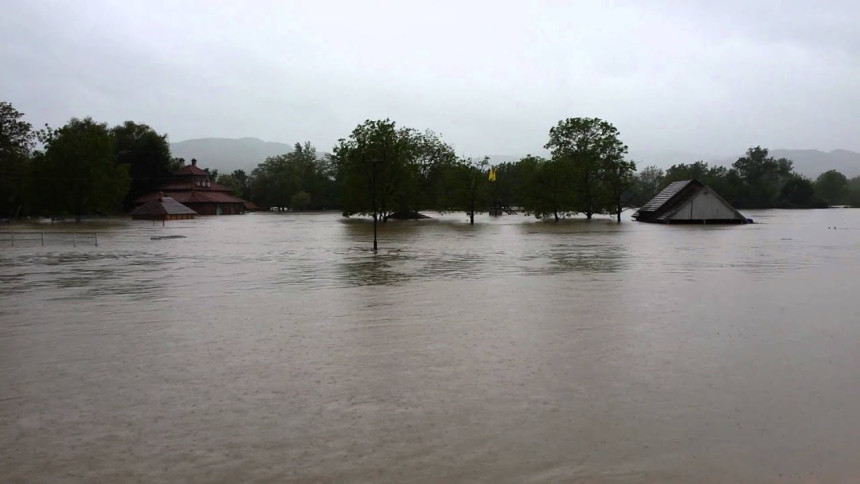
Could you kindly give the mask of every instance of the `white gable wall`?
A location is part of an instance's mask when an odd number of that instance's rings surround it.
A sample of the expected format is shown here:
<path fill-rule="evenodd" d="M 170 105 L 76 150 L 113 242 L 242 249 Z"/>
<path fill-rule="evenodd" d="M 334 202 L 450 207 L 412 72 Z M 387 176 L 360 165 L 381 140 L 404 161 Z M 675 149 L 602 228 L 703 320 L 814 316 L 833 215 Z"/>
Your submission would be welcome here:
<path fill-rule="evenodd" d="M 736 212 L 728 205 L 719 198 L 708 188 L 704 188 L 697 193 L 676 211 L 666 217 L 669 220 L 725 220 L 737 218 Z"/>

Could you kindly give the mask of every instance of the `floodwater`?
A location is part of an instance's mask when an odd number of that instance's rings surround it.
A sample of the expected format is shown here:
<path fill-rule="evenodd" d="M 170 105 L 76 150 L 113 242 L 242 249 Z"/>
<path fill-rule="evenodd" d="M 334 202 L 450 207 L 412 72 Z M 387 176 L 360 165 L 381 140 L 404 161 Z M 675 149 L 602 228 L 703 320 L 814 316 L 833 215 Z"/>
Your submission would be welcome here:
<path fill-rule="evenodd" d="M 0 238 L 0 481 L 65 481 L 580 482 L 858 482 L 860 473 L 860 210 L 833 209 L 813 211 L 749 211 L 758 224 L 746 226 L 661 226 L 596 219 L 544 224 L 522 216 L 482 217 L 470 227 L 461 213 L 421 222 L 390 222 L 380 228 L 380 253 L 372 254 L 370 222 L 344 219 L 335 214 L 223 216 L 157 224 L 119 219 L 65 226 L 10 225 L 0 230 L 48 230 L 45 248 L 38 239 Z M 99 246 L 80 240 L 73 247 L 68 231 L 99 231 Z M 159 235 L 184 235 L 181 239 L 151 240 Z"/>

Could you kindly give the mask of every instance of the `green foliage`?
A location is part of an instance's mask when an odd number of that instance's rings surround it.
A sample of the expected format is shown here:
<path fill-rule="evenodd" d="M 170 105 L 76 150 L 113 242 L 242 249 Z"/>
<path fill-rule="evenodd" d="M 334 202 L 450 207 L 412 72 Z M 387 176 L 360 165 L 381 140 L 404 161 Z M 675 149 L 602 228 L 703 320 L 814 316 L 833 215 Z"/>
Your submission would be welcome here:
<path fill-rule="evenodd" d="M 802 176 L 796 175 L 787 180 L 784 184 L 781 189 L 777 206 L 781 208 L 825 208 L 828 204 L 816 196 L 812 182 Z"/>
<path fill-rule="evenodd" d="M 577 179 L 573 164 L 563 159 L 548 160 L 540 157 L 529 155 L 519 161 L 520 172 L 522 179 L 520 198 L 522 208 L 528 213 L 534 214 L 537 218 L 544 219 L 551 217 L 557 221 L 576 212 L 578 200 L 572 187 Z"/>
<path fill-rule="evenodd" d="M 236 177 L 232 174 L 228 174 L 224 175 L 220 175 L 215 182 L 229 189 L 231 194 L 240 198 L 242 198 L 243 188 L 241 181 Z"/>
<path fill-rule="evenodd" d="M 297 211 L 301 211 L 306 210 L 311 200 L 310 194 L 302 190 L 302 191 L 297 192 L 291 197 L 290 206 L 292 210 Z"/>
<path fill-rule="evenodd" d="M 396 123 L 388 119 L 374 121 L 368 120 L 356 127 L 347 139 L 340 139 L 333 151 L 333 156 L 336 161 L 341 189 L 341 205 L 345 216 L 355 214 L 372 215 L 384 221 L 395 212 L 411 213 L 426 208 L 439 205 L 436 195 L 439 191 L 438 182 L 444 171 L 442 166 L 456 160 L 453 149 L 431 132 L 422 133 L 408 128 L 397 128 Z"/>
<path fill-rule="evenodd" d="M 124 205 L 127 209 L 131 207 L 134 200 L 141 196 L 155 191 L 169 181 L 174 171 L 167 136 L 159 134 L 147 125 L 127 121 L 121 125 L 113 127 L 110 131 L 113 142 L 115 162 L 119 165 L 127 165 L 131 179 L 130 187 L 124 201 Z"/>
<path fill-rule="evenodd" d="M 127 164 L 116 165 L 112 136 L 106 124 L 97 123 L 90 118 L 80 119 L 73 118 L 64 126 L 55 130 L 47 128 L 40 133 L 40 137 L 45 146 L 45 152 L 34 159 L 34 195 L 38 196 L 38 206 L 47 213 L 72 213 L 79 222 L 81 215 L 93 212 L 110 212 L 118 210 L 130 186 L 129 168 Z"/>
<path fill-rule="evenodd" d="M 550 130 L 548 143 L 544 147 L 550 150 L 553 161 L 563 165 L 569 165 L 573 179 L 573 192 L 576 197 L 576 211 L 584 213 L 588 219 L 603 208 L 600 200 L 606 198 L 601 185 L 606 174 L 616 171 L 620 176 L 617 181 L 625 180 L 635 172 L 635 165 L 631 171 L 631 165 L 623 163 L 623 159 L 627 152 L 627 147 L 620 141 L 618 130 L 611 124 L 598 118 L 568 118 L 561 121 Z M 555 168 L 564 174 L 568 168 L 559 167 Z"/>
<path fill-rule="evenodd" d="M 7 215 L 11 216 L 20 214 L 24 202 L 25 184 L 29 167 L 30 155 L 35 142 L 35 135 L 30 124 L 23 120 L 23 113 L 19 112 L 9 102 L 0 102 L 0 215 Z"/>
<path fill-rule="evenodd" d="M 628 206 L 635 207 L 640 207 L 657 195 L 664 185 L 663 181 L 665 174 L 663 170 L 655 166 L 650 166 L 645 168 L 637 174 L 633 183 L 624 196 L 624 201 Z"/>
<path fill-rule="evenodd" d="M 469 218 L 470 223 L 474 224 L 474 214 L 486 211 L 490 203 L 490 189 L 492 184 L 488 181 L 489 158 L 485 157 L 480 160 L 474 160 L 470 158 L 464 158 L 457 160 L 452 163 L 445 161 L 437 163 L 434 168 L 439 172 L 434 178 L 437 183 L 432 184 L 437 187 L 435 200 L 439 211 L 443 212 L 464 211 Z"/>
<path fill-rule="evenodd" d="M 302 209 L 323 209 L 331 207 L 336 203 L 334 175 L 327 161 L 318 157 L 316 149 L 307 141 L 304 145 L 296 143 L 292 152 L 268 158 L 254 169 L 250 177 L 246 177 L 246 183 L 249 199 L 259 205 L 268 207 L 295 208 L 292 204 L 293 196 L 301 191 L 307 193 L 310 199 Z M 241 185 L 244 172 L 238 170 L 230 175 Z"/>
<path fill-rule="evenodd" d="M 850 178 L 846 186 L 846 190 L 847 194 L 846 199 L 847 204 L 853 207 L 860 208 L 860 176 Z"/>
<path fill-rule="evenodd" d="M 794 176 L 792 161 L 783 158 L 777 159 L 768 156 L 768 150 L 760 147 L 753 147 L 746 152 L 746 156 L 740 158 L 732 165 L 737 174 L 737 178 L 741 181 L 740 188 L 733 196 L 735 205 L 740 208 L 770 208 L 775 206 L 781 190 L 784 183 Z M 719 187 L 713 187 L 719 194 Z"/>
<path fill-rule="evenodd" d="M 848 180 L 846 176 L 837 170 L 830 170 L 818 176 L 814 184 L 815 193 L 819 197 L 828 205 L 841 205 L 847 203 L 848 193 Z"/>

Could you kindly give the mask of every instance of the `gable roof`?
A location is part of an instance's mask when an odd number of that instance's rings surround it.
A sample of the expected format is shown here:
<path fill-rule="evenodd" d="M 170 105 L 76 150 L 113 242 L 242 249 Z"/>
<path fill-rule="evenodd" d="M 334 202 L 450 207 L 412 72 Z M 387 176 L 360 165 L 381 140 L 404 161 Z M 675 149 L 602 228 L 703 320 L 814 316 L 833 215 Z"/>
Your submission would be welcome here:
<path fill-rule="evenodd" d="M 745 223 L 749 220 L 730 205 L 726 200 L 697 180 L 692 179 L 673 182 L 666 187 L 651 200 L 640 208 L 632 217 L 637 221 L 670 223 L 715 221 L 720 222 Z M 688 202 L 700 195 L 712 197 L 716 200 L 717 206 L 723 206 L 721 214 L 700 212 L 696 215 L 691 214 L 687 217 L 675 217 L 679 210 Z"/>
<path fill-rule="evenodd" d="M 681 181 L 672 182 L 648 202 L 639 209 L 640 212 L 651 212 L 655 211 L 668 202 L 690 184 L 693 183 L 700 183 L 694 180 L 685 180 Z"/>
<path fill-rule="evenodd" d="M 160 197 L 144 204 L 131 211 L 131 215 L 194 215 L 198 213 L 170 197 Z"/>
<path fill-rule="evenodd" d="M 182 167 L 178 170 L 174 172 L 174 176 L 185 176 L 189 175 L 202 176 L 209 176 L 209 173 L 202 169 L 196 166 L 196 159 L 195 163 L 190 165 L 186 165 Z"/>

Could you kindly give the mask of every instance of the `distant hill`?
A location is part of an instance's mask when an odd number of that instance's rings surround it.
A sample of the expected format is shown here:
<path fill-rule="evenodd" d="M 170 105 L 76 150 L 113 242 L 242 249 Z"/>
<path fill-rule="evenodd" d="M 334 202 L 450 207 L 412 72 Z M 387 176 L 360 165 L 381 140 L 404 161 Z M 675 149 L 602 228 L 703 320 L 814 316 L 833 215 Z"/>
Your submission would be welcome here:
<path fill-rule="evenodd" d="M 238 139 L 224 138 L 201 138 L 192 139 L 170 144 L 172 156 L 184 158 L 188 163 L 193 158 L 197 158 L 199 166 L 203 168 L 217 169 L 221 173 L 228 173 L 238 169 L 242 169 L 249 173 L 268 157 L 287 153 L 293 151 L 293 145 L 275 142 L 268 142 L 255 138 L 242 138 Z"/>
<path fill-rule="evenodd" d="M 775 149 L 770 151 L 770 155 L 776 158 L 786 158 L 792 160 L 796 172 L 813 179 L 822 173 L 833 169 L 837 170 L 849 178 L 860 176 L 860 153 L 844 150 L 836 150 L 828 152 L 817 150 L 797 150 Z"/>

